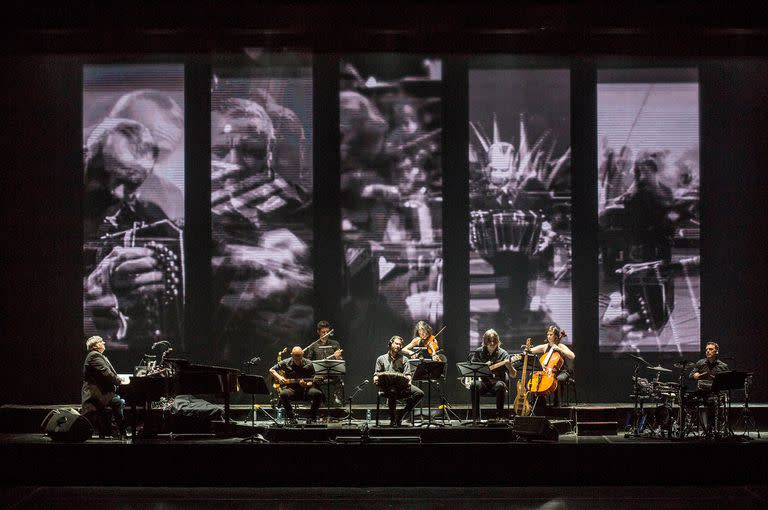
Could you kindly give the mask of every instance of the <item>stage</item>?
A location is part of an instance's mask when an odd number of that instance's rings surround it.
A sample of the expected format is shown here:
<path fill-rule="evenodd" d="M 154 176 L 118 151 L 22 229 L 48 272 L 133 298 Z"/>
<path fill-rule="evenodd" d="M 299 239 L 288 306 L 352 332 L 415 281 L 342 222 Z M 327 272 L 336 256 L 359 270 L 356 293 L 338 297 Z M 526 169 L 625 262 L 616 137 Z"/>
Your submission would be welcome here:
<path fill-rule="evenodd" d="M 764 484 L 768 465 L 768 435 L 764 420 L 768 405 L 752 405 L 762 429 L 760 440 L 754 432 L 745 436 L 736 428 L 734 436 L 713 441 L 702 438 L 669 439 L 645 432 L 642 437 L 625 437 L 625 426 L 617 419 L 633 409 L 626 405 L 583 405 L 549 410 L 549 416 L 531 420 L 495 421 L 492 409 L 484 408 L 482 414 L 490 419 L 475 423 L 459 420 L 433 419 L 433 426 L 378 426 L 364 419 L 370 406 L 355 406 L 351 424 L 342 409 L 332 409 L 333 418 L 316 425 L 305 425 L 301 413 L 299 427 L 279 426 L 265 418 L 261 409 L 253 428 L 248 418 L 249 406 L 235 405 L 230 424 L 212 422 L 208 431 L 160 431 L 125 440 L 92 438 L 82 443 L 53 441 L 38 430 L 22 430 L 51 406 L 2 406 L 3 426 L 0 447 L 4 460 L 2 478 L 10 486 L 46 485 L 163 486 L 294 486 L 299 479 L 304 486 L 417 486 L 435 484 L 450 486 L 561 486 L 589 484 L 600 485 L 634 485 L 640 480 L 649 485 L 710 484 L 731 485 Z M 92 473 L 94 459 L 111 459 L 114 469 L 101 470 L 96 480 Z M 730 466 L 738 458 L 738 469 L 720 470 L 712 466 Z M 584 417 L 604 418 L 600 421 L 581 421 Z M 557 464 L 557 477 L 549 475 Z M 7 430 L 12 422 L 17 431 Z M 453 409 L 461 415 L 466 409 Z M 298 476 L 297 469 L 308 474 Z"/>

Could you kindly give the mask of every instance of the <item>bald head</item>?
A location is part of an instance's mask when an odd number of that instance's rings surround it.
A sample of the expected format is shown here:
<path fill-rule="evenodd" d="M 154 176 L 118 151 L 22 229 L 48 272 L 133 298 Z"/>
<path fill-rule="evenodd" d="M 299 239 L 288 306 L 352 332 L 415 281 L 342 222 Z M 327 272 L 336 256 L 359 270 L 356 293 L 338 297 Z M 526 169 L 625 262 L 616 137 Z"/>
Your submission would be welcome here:
<path fill-rule="evenodd" d="M 296 346 L 291 349 L 291 356 L 293 360 L 294 363 L 299 364 L 301 361 L 303 357 L 303 350 L 300 346 Z"/>

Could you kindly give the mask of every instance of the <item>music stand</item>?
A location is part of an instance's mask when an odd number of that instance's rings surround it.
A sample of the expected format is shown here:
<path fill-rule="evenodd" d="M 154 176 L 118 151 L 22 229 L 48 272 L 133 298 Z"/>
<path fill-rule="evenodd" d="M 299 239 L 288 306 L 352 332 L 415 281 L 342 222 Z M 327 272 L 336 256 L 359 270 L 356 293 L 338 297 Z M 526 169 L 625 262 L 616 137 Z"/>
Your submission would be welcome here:
<path fill-rule="evenodd" d="M 428 417 L 427 428 L 433 425 L 431 419 L 431 394 L 432 382 L 441 378 L 445 370 L 446 362 L 440 361 L 436 361 L 429 359 L 424 359 L 418 366 L 412 378 L 415 381 L 426 381 L 428 385 Z"/>
<path fill-rule="evenodd" d="M 731 398 L 730 391 L 737 389 L 743 389 L 748 373 L 739 371 L 727 371 L 714 374 L 711 392 L 716 395 L 723 391 L 728 391 L 728 403 L 726 421 L 727 430 L 730 436 L 734 435 L 733 431 L 731 428 L 729 419 L 730 413 Z M 718 430 L 716 421 L 715 431 Z M 718 416 L 716 412 L 715 419 L 717 420 Z"/>
<path fill-rule="evenodd" d="M 268 395 L 270 393 L 262 376 L 246 374 L 242 374 L 237 378 L 242 392 L 251 394 L 251 427 L 252 433 L 250 437 L 243 439 L 243 442 L 249 441 L 253 442 L 257 441 L 262 442 L 268 442 L 265 438 L 259 434 L 255 434 L 255 417 L 257 410 L 255 399 L 255 394 Z M 274 418 L 264 411 L 267 416 L 277 423 Z"/>
<path fill-rule="evenodd" d="M 414 375 L 416 371 L 421 364 L 426 358 L 419 356 L 415 358 L 410 358 L 406 356 L 406 362 L 410 368 L 410 373 Z M 419 418 L 420 424 L 423 423 L 423 398 L 419 403 Z M 411 419 L 413 424 L 415 425 L 416 409 L 414 408 L 411 412 Z M 413 348 L 415 354 L 419 354 L 424 348 L 418 346 Z M 420 381 L 418 385 L 420 389 L 423 389 L 423 386 Z M 412 377 L 412 383 L 414 380 Z"/>
<path fill-rule="evenodd" d="M 326 423 L 330 423 L 330 393 L 331 377 L 340 377 L 346 373 L 345 360 L 327 359 L 322 360 L 313 360 L 312 363 L 316 376 L 320 376 L 326 378 L 326 402 L 327 412 Z"/>
<path fill-rule="evenodd" d="M 479 362 L 460 362 L 456 364 L 461 378 L 470 377 L 473 379 L 472 388 L 475 387 L 478 377 L 492 377 L 489 366 L 488 364 Z M 472 424 L 476 425 L 479 416 L 479 412 L 473 416 Z M 472 395 L 470 390 L 470 407 L 472 403 L 471 401 Z"/>

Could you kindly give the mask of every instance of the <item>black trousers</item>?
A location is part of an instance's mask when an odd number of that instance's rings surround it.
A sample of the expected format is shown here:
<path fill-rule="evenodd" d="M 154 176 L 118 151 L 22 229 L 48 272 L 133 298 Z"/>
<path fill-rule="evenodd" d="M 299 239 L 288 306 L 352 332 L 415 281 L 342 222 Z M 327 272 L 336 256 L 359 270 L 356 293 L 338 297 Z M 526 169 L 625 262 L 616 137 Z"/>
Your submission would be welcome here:
<path fill-rule="evenodd" d="M 288 387 L 280 391 L 279 398 L 285 410 L 287 418 L 291 419 L 295 419 L 295 415 L 291 403 L 292 400 L 298 400 L 311 401 L 310 416 L 313 419 L 317 417 L 318 410 L 324 398 L 323 392 L 318 389 L 313 387 L 307 388 L 297 387 Z"/>
<path fill-rule="evenodd" d="M 402 416 L 407 416 L 424 397 L 424 392 L 414 385 L 410 385 L 410 387 L 401 392 L 390 391 L 386 393 L 388 399 L 388 403 L 390 418 L 390 422 L 398 422 L 396 412 L 397 400 L 401 399 L 405 401 L 405 406 L 402 412 Z"/>
<path fill-rule="evenodd" d="M 507 395 L 507 387 L 506 383 L 500 380 L 487 378 L 480 378 L 472 384 L 471 388 L 472 410 L 473 418 L 479 417 L 480 401 L 480 396 L 492 395 L 496 397 L 496 404 L 497 414 L 501 415 L 504 411 Z"/>

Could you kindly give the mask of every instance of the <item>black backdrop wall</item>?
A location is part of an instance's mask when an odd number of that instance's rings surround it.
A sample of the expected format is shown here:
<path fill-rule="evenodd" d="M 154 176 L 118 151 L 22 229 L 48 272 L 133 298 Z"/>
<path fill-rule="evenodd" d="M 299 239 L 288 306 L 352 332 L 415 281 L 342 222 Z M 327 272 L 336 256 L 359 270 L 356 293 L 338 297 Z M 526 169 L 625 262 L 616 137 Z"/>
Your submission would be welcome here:
<path fill-rule="evenodd" d="M 764 244 L 768 231 L 765 211 L 768 195 L 766 134 L 768 130 L 768 59 L 751 57 L 750 39 L 739 36 L 726 40 L 690 32 L 674 45 L 663 45 L 655 34 L 626 38 L 592 35 L 569 47 L 568 33 L 562 32 L 526 41 L 524 37 L 469 37 L 460 54 L 447 39 L 441 48 L 428 31 L 405 30 L 384 40 L 376 33 L 326 39 L 311 30 L 269 38 L 255 30 L 246 38 L 211 38 L 206 46 L 194 33 L 184 32 L 163 39 L 155 34 L 155 49 L 138 30 L 120 44 L 104 34 L 78 29 L 62 40 L 48 34 L 42 39 L 24 38 L 0 61 L 4 98 L 2 215 L 3 309 L 0 337 L 0 403 L 57 403 L 78 401 L 83 354 L 81 257 L 82 164 L 81 160 L 82 64 L 94 62 L 183 61 L 187 66 L 187 239 L 204 244 L 209 228 L 208 209 L 191 207 L 208 201 L 208 108 L 190 108 L 190 97 L 207 102 L 208 50 L 235 51 L 242 45 L 292 46 L 291 41 L 315 50 L 314 168 L 338 168 L 338 111 L 323 106 L 337 99 L 337 51 L 444 51 L 444 120 L 445 202 L 456 205 L 445 212 L 445 321 L 453 339 L 468 338 L 467 219 L 466 118 L 466 72 L 471 53 L 539 54 L 571 70 L 574 228 L 573 315 L 580 401 L 626 402 L 632 364 L 626 359 L 598 353 L 596 198 L 596 68 L 614 65 L 653 66 L 687 65 L 699 67 L 701 136 L 702 280 L 702 340 L 715 339 L 740 368 L 756 370 L 754 399 L 768 400 L 768 343 L 764 341 L 760 321 L 768 293 Z M 343 331 L 345 318 L 339 315 L 337 282 L 341 260 L 338 234 L 331 233 L 338 222 L 338 176 L 331 170 L 315 187 L 316 231 L 331 232 L 316 245 L 315 318 L 328 318 Z M 210 332 L 206 318 L 208 298 L 207 280 L 190 278 L 188 324 L 191 345 L 204 343 Z M 190 272 L 210 270 L 205 252 L 190 262 Z M 465 351 L 462 340 L 448 348 L 451 359 L 460 359 Z M 671 356 L 648 356 L 649 361 L 671 364 Z M 602 58 L 606 40 L 610 42 L 612 58 Z M 161 56 L 157 49 L 177 52 L 178 58 Z M 464 398 L 457 385 L 450 390 L 457 400 Z M 140 48 L 140 54 L 128 55 L 128 48 Z M 700 42 L 710 43 L 702 55 Z M 372 356 L 384 348 L 371 347 Z M 368 366 L 354 375 L 368 374 Z"/>

